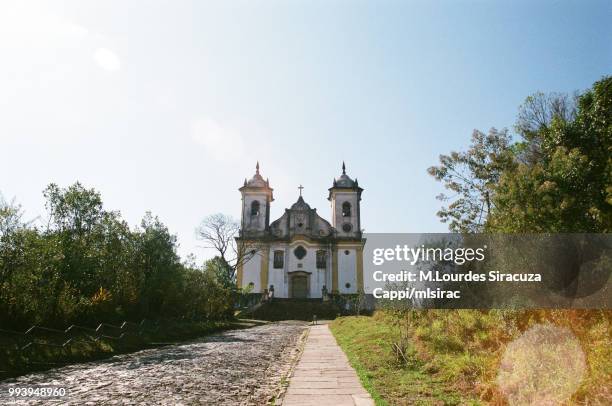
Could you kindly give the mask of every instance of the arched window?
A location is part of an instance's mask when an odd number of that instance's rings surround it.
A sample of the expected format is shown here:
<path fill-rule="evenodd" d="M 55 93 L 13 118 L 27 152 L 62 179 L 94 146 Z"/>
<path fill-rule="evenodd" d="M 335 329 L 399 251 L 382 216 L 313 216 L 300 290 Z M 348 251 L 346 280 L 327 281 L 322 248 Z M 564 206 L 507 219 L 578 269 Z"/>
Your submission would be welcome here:
<path fill-rule="evenodd" d="M 342 216 L 345 217 L 351 217 L 351 204 L 348 202 L 344 202 L 342 205 Z"/>
<path fill-rule="evenodd" d="M 284 251 L 280 250 L 279 250 L 274 251 L 273 267 L 276 269 L 282 269 L 284 266 Z"/>
<path fill-rule="evenodd" d="M 251 204 L 251 216 L 255 216 L 259 215 L 260 211 L 260 204 L 258 200 L 254 200 Z"/>
<path fill-rule="evenodd" d="M 316 267 L 319 269 L 325 269 L 326 267 L 327 258 L 326 251 L 324 250 L 318 250 L 316 254 Z"/>

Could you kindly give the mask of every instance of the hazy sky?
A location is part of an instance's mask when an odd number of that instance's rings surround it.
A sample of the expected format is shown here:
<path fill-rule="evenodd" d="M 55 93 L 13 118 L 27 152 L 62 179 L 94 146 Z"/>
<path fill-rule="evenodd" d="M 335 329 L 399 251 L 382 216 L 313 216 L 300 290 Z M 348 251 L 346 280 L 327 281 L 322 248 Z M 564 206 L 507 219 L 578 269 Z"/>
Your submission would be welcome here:
<path fill-rule="evenodd" d="M 182 255 L 193 252 L 202 257 L 193 230 L 204 216 L 218 212 L 240 216 L 240 187 L 245 177 L 252 177 L 257 159 L 275 191 L 271 217 L 276 218 L 298 198 L 297 185 L 304 184 L 304 199 L 329 219 L 327 192 L 345 159 L 348 173 L 363 186 L 362 225 L 368 232 L 437 232 L 447 230 L 434 215 L 441 204 L 434 198 L 443 188 L 425 173 L 441 153 L 466 147 L 473 129 L 512 127 L 520 102 L 537 90 L 569 92 L 585 89 L 605 74 L 612 74 L 612 1 L 239 1 L 104 1 L 2 2 L 0 8 L 0 193 L 23 204 L 28 219 L 45 214 L 42 190 L 50 181 L 65 186 L 78 180 L 102 193 L 106 208 L 119 211 L 134 226 L 149 209 L 178 235 Z"/>

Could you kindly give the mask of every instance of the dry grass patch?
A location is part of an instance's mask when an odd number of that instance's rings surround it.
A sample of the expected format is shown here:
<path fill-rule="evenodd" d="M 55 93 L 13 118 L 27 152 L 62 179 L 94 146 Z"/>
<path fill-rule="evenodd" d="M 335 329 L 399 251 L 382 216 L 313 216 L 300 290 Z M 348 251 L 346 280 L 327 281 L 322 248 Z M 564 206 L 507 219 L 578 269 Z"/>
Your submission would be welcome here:
<path fill-rule="evenodd" d="M 605 310 L 525 310 L 521 311 L 495 310 L 486 311 L 470 310 L 415 310 L 409 311 L 379 311 L 372 317 L 347 317 L 336 320 L 331 327 L 339 343 L 373 390 L 382 400 L 394 405 L 411 404 L 525 404 L 612 405 L 612 336 L 610 324 L 612 312 Z"/>

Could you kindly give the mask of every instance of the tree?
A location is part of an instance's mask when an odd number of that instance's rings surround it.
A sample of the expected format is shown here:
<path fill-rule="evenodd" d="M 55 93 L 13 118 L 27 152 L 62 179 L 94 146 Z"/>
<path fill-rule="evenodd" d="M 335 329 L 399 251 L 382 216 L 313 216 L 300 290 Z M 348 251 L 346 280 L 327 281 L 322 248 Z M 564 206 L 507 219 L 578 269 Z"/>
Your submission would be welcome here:
<path fill-rule="evenodd" d="M 102 202 L 100 194 L 93 189 L 87 189 L 77 182 L 64 189 L 59 188 L 56 184 L 50 184 L 43 193 L 47 201 L 46 206 L 50 216 L 49 221 L 50 226 L 58 230 L 63 231 L 67 230 L 74 231 L 79 235 L 91 229 L 103 216 Z"/>
<path fill-rule="evenodd" d="M 515 128 L 522 140 L 512 144 L 506 131 L 498 132 L 493 129 L 487 136 L 475 130 L 469 151 L 440 156 L 441 165 L 429 168 L 429 173 L 455 193 L 454 197 L 441 195 L 440 200 L 452 202 L 437 213 L 444 222 L 449 222 L 450 231 L 469 232 L 489 231 L 496 232 L 609 232 L 612 228 L 612 77 L 604 77 L 589 90 L 573 97 L 557 93 L 548 94 L 538 93 L 528 97 L 520 108 Z"/>
<path fill-rule="evenodd" d="M 235 286 L 218 276 L 226 276 L 221 270 L 221 262 L 214 260 L 203 269 L 181 263 L 176 251 L 177 245 L 176 238 L 158 218 L 149 213 L 145 215 L 140 226 L 132 230 L 117 211 L 105 211 L 99 192 L 76 183 L 65 188 L 52 184 L 44 190 L 49 217 L 48 226 L 42 230 L 22 221 L 20 206 L 0 200 L 0 324 L 15 329 L 29 328 L 34 323 L 65 328 L 66 324 L 77 322 L 86 325 L 107 321 L 133 320 L 167 318 L 218 319 L 232 317 Z"/>
<path fill-rule="evenodd" d="M 260 248 L 258 243 L 241 239 L 239 235 L 240 228 L 238 222 L 226 215 L 219 213 L 205 218 L 196 230 L 198 238 L 204 242 L 204 248 L 212 249 L 216 251 L 229 280 L 235 281 L 238 268 L 252 258 L 259 252 Z"/>
<path fill-rule="evenodd" d="M 542 150 L 548 146 L 542 136 L 545 133 L 550 132 L 550 128 L 553 122 L 571 122 L 576 117 L 576 108 L 578 97 L 577 93 L 572 97 L 562 93 L 547 93 L 538 92 L 527 97 L 524 102 L 519 108 L 517 121 L 514 127 L 518 135 L 524 140 L 516 144 L 517 152 L 516 157 L 518 161 L 532 165 L 538 163 L 546 152 Z"/>
<path fill-rule="evenodd" d="M 609 232 L 612 228 L 612 76 L 594 83 L 593 88 L 577 97 L 577 109 L 570 114 L 564 113 L 546 115 L 520 112 L 518 128 L 525 128 L 522 116 L 537 117 L 541 116 L 549 120 L 540 122 L 537 128 L 533 125 L 523 135 L 523 141 L 519 144 L 522 151 L 527 151 L 528 160 L 517 157 L 518 165 L 508 168 L 500 178 L 493 200 L 495 208 L 489 227 L 490 231 L 513 232 Z M 552 105 L 542 109 L 548 111 L 555 110 Z M 555 97 L 543 99 L 553 103 Z"/>
<path fill-rule="evenodd" d="M 555 118 L 568 122 L 573 121 L 576 115 L 576 105 L 578 98 L 578 93 L 571 97 L 563 93 L 548 93 L 538 92 L 528 96 L 520 107 L 515 128 L 518 134 L 528 140 L 536 138 L 539 131 L 550 126 L 550 125 Z"/>
<path fill-rule="evenodd" d="M 443 182 L 446 189 L 455 193 L 450 196 L 443 194 L 437 196 L 440 201 L 451 202 L 437 213 L 443 223 L 449 222 L 449 229 L 454 232 L 475 232 L 482 231 L 492 209 L 493 203 L 492 196 L 494 188 L 504 170 L 513 164 L 510 146 L 510 137 L 505 129 L 501 131 L 492 128 L 487 135 L 474 129 L 469 149 L 465 152 L 452 152 L 448 155 L 440 155 L 440 165 L 430 167 L 427 172 L 437 180 Z"/>
<path fill-rule="evenodd" d="M 0 192 L 0 239 L 4 236 L 8 236 L 16 230 L 26 225 L 22 221 L 23 212 L 20 205 L 16 204 L 15 200 L 7 202 Z"/>
<path fill-rule="evenodd" d="M 139 232 L 136 238 L 136 266 L 138 266 L 141 287 L 140 294 L 140 302 L 142 311 L 146 314 L 174 316 L 173 309 L 180 299 L 181 283 L 180 271 L 182 267 L 179 257 L 176 252 L 176 236 L 172 235 L 167 228 L 158 218 L 147 212 L 142 220 Z"/>

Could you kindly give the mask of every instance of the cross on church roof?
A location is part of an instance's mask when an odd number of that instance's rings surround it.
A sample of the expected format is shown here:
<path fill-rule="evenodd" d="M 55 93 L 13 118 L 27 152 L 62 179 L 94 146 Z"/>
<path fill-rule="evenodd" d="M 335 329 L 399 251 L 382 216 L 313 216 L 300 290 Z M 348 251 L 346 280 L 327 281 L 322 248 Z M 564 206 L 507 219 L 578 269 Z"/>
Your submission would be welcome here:
<path fill-rule="evenodd" d="M 302 196 L 302 190 L 304 187 L 300 184 L 298 188 L 300 192 L 300 196 Z"/>

